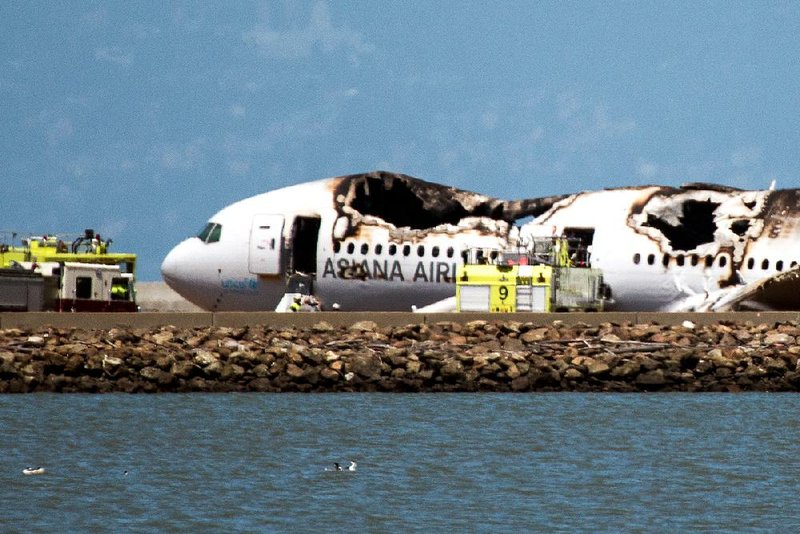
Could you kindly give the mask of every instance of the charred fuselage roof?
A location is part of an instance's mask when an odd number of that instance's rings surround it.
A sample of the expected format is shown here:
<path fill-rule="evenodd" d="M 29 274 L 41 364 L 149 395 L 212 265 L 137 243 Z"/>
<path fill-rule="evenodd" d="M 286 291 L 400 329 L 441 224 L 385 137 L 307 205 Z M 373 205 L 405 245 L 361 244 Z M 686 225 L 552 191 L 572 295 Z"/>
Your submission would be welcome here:
<path fill-rule="evenodd" d="M 364 216 L 373 216 L 397 227 L 404 227 L 416 230 L 428 229 L 447 224 L 454 225 L 466 217 L 484 217 L 510 223 L 528 216 L 536 216 L 546 211 L 557 201 L 563 199 L 566 195 L 523 200 L 503 200 L 439 184 L 429 182 L 406 175 L 384 171 L 371 172 L 340 177 L 335 182 L 334 198 L 335 208 L 341 216 L 353 210 Z"/>

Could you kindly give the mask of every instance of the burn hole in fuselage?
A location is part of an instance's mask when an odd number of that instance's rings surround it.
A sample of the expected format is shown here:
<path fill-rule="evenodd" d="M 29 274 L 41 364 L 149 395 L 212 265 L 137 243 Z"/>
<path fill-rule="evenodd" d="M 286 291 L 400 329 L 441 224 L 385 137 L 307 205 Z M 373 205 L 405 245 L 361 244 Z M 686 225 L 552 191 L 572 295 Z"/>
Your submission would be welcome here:
<path fill-rule="evenodd" d="M 736 234 L 743 237 L 748 230 L 750 226 L 750 222 L 748 220 L 742 219 L 741 220 L 737 220 L 731 223 L 731 231 Z"/>
<path fill-rule="evenodd" d="M 350 206 L 362 214 L 376 216 L 398 227 L 407 227 L 415 229 L 424 229 L 447 223 L 455 224 L 467 214 L 466 210 L 459 204 L 451 199 L 442 198 L 436 204 L 437 210 L 426 206 L 426 202 L 411 190 L 406 183 L 400 180 L 392 180 L 390 185 L 386 188 L 384 180 L 368 178 L 356 186 L 356 194 Z"/>
<path fill-rule="evenodd" d="M 431 190 L 411 187 L 403 180 L 386 180 L 368 177 L 356 185 L 355 194 L 350 206 L 362 214 L 375 216 L 398 227 L 406 227 L 414 229 L 423 229 L 430 228 L 443 224 L 456 224 L 465 217 L 472 214 L 456 200 L 446 194 L 447 188 Z"/>
<path fill-rule="evenodd" d="M 647 221 L 644 225 L 658 229 L 666 238 L 674 250 L 691 250 L 703 244 L 713 242 L 715 232 L 717 228 L 714 218 L 714 211 L 720 204 L 709 201 L 686 200 L 682 205 L 682 213 L 679 219 L 679 224 L 675 226 L 653 214 L 648 215 Z"/>

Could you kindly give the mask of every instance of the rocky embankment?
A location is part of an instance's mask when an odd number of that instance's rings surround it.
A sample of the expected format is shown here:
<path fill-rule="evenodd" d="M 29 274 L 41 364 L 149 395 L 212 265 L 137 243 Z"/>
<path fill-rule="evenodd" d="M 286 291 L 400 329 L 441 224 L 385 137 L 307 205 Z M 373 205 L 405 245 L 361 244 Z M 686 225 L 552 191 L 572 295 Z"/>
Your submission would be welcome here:
<path fill-rule="evenodd" d="M 79 330 L 75 329 L 0 329 L 0 392 L 113 392 L 264 391 L 516 391 L 799 391 L 800 385 L 798 366 L 800 331 L 799 323 L 758 324 L 725 322 L 707 326 L 639 324 L 565 325 L 557 321 L 549 325 L 478 321 L 458 323 L 417 324 L 382 328 L 367 320 L 344 328 L 321 322 L 308 329 L 256 327 L 232 328 L 178 328 L 170 326 L 146 329 Z"/>

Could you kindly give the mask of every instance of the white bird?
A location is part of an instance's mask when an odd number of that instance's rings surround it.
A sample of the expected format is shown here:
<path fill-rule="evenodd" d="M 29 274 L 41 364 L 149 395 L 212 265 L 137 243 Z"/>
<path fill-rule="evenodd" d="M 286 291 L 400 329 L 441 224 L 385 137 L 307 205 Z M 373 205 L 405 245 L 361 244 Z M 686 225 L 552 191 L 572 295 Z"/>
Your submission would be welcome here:
<path fill-rule="evenodd" d="M 28 467 L 22 470 L 23 474 L 28 475 L 40 475 L 45 473 L 46 471 L 43 467 L 37 466 L 39 467 Z"/>
<path fill-rule="evenodd" d="M 348 468 L 346 469 L 349 471 L 356 471 L 357 463 L 353 461 L 350 461 L 350 464 Z"/>

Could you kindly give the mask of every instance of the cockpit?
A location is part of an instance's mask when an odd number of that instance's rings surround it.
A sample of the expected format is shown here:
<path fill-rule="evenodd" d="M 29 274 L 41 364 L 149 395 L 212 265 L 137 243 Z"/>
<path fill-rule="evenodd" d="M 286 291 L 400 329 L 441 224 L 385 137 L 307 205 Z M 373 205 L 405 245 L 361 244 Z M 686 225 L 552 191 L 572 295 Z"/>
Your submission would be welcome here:
<path fill-rule="evenodd" d="M 200 240 L 207 244 L 212 243 L 218 242 L 220 240 L 222 228 L 222 225 L 217 223 L 209 222 L 201 231 L 197 236 Z"/>

